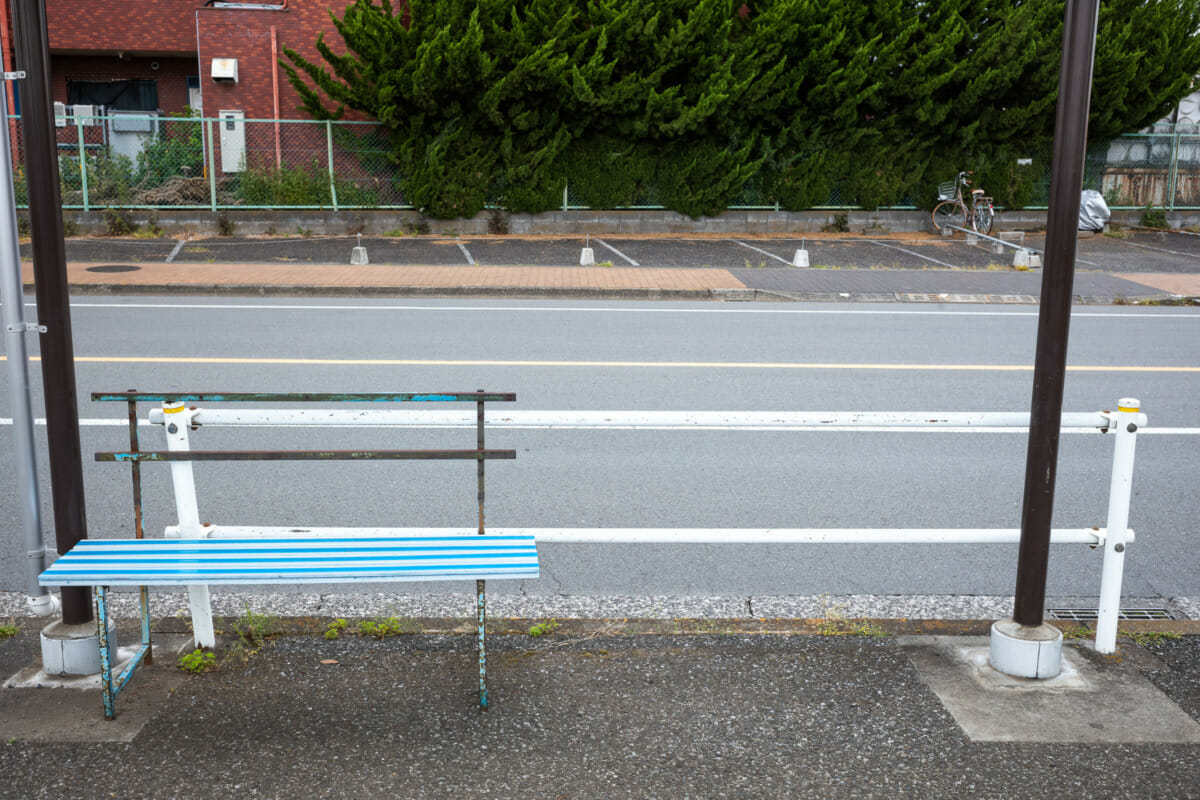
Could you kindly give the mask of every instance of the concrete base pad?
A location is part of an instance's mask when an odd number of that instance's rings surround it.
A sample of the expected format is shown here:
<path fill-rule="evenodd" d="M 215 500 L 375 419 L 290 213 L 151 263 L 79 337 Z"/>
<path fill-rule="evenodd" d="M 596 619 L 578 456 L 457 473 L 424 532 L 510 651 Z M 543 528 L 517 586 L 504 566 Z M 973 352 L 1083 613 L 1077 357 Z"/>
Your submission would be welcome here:
<path fill-rule="evenodd" d="M 989 640 L 985 637 L 906 636 L 897 638 L 919 673 L 971 741 L 1070 743 L 1200 743 L 1200 726 L 1132 666 L 1118 661 L 1109 661 L 1080 645 L 1064 646 L 1061 673 L 1053 679 L 1017 679 L 996 671 L 988 663 Z"/>
<path fill-rule="evenodd" d="M 104 720 L 99 676 L 47 676 L 39 660 L 7 679 L 0 693 L 0 741 L 71 742 L 131 742 L 153 717 L 167 707 L 167 701 L 175 687 L 188 678 L 176 665 L 178 653 L 191 644 L 190 637 L 177 635 L 155 637 L 154 648 L 156 663 L 139 667 L 117 699 L 115 720 Z M 121 648 L 122 667 L 133 649 Z"/>

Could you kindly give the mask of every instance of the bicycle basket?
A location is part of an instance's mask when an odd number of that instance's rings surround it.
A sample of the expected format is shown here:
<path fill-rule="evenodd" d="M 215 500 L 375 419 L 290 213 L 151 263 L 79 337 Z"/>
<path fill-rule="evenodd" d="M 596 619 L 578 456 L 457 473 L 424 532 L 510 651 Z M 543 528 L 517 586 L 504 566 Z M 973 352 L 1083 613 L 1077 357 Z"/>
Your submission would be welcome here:
<path fill-rule="evenodd" d="M 938 194 L 938 199 L 942 201 L 951 200 L 955 199 L 957 186 L 955 181 L 943 182 L 937 185 Z"/>

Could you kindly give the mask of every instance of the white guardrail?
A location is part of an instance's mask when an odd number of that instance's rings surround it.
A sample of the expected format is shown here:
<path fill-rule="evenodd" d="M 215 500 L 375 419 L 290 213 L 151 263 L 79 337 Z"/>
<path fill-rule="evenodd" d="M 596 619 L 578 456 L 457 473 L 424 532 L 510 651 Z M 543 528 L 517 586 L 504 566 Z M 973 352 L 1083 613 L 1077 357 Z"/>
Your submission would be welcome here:
<path fill-rule="evenodd" d="M 1028 429 L 1031 414 L 1015 412 L 687 412 L 567 411 L 553 413 L 554 423 L 545 423 L 548 412 L 488 411 L 486 426 L 536 428 L 609 427 L 619 429 L 711 429 L 725 424 L 744 430 L 843 429 L 926 430 Z M 488 528 L 493 533 L 532 532 L 539 543 L 639 544 L 975 544 L 1020 543 L 1020 529 L 919 529 L 859 528 L 837 529 L 776 528 L 757 529 L 631 528 Z M 1136 399 L 1121 399 L 1116 412 L 1063 413 L 1061 429 L 1088 429 L 1114 433 L 1114 450 L 1106 526 L 1051 530 L 1051 544 L 1080 544 L 1104 548 L 1097 617 L 1096 648 L 1099 653 L 1115 653 L 1125 549 L 1135 536 L 1128 523 L 1137 430 L 1148 423 Z M 473 412 L 430 410 L 253 409 L 189 408 L 191 426 L 443 427 L 472 425 Z M 171 463 L 179 519 L 197 519 L 195 487 L 190 462 Z M 202 535 L 209 538 L 266 537 L 296 532 L 297 527 L 229 526 L 217 524 L 204 526 Z M 313 527 L 303 531 L 332 536 L 403 535 L 405 528 L 347 528 Z M 153 424 L 164 424 L 163 409 L 152 409 L 148 420 Z M 178 525 L 166 528 L 167 537 L 182 536 Z"/>

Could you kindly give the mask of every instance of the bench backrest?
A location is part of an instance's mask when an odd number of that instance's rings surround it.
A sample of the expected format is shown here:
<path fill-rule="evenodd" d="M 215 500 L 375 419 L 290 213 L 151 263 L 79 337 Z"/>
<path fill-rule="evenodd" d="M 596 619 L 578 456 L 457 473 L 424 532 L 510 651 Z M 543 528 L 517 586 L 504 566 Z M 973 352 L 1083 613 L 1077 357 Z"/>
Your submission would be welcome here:
<path fill-rule="evenodd" d="M 130 447 L 127 451 L 95 453 L 96 461 L 131 463 L 136 538 L 143 538 L 141 483 L 141 464 L 145 462 L 170 462 L 181 536 L 190 537 L 202 536 L 191 466 L 194 461 L 369 460 L 472 460 L 477 462 L 478 489 L 478 534 L 484 534 L 485 461 L 516 458 L 515 449 L 486 449 L 484 423 L 486 402 L 514 402 L 515 393 L 472 392 L 390 393 L 152 393 L 132 391 L 92 394 L 92 401 L 120 401 L 128 404 Z M 236 425 L 346 425 L 395 424 L 396 413 L 380 406 L 398 403 L 475 403 L 476 443 L 475 449 L 360 450 L 191 450 L 187 430 L 201 424 Z M 150 422 L 164 425 L 167 435 L 167 451 L 142 451 L 138 435 L 138 405 L 141 401 L 161 404 L 150 415 Z M 342 409 L 201 409 L 191 403 L 237 404 L 246 402 L 300 404 L 369 403 L 373 406 L 348 411 Z"/>

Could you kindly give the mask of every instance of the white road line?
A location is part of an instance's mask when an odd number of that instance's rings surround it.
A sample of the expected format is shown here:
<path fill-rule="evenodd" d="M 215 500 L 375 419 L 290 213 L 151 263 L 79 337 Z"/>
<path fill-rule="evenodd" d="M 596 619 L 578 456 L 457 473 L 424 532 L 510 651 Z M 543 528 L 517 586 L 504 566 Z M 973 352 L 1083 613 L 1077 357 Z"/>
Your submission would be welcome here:
<path fill-rule="evenodd" d="M 883 247 L 896 250 L 931 262 L 951 269 L 955 269 L 954 265 L 952 265 L 917 252 L 875 240 L 866 239 L 865 242 L 878 245 Z"/>
<path fill-rule="evenodd" d="M 640 264 L 603 240 L 597 238 L 595 241 L 629 263 L 631 266 L 638 267 Z"/>
<path fill-rule="evenodd" d="M 488 413 L 488 428 L 519 430 L 583 430 L 748 432 L 855 432 L 890 433 L 1027 433 L 1027 428 L 974 426 L 826 426 L 818 428 L 786 424 L 762 424 L 764 416 L 781 416 L 756 412 L 730 412 L 722 415 L 721 423 L 707 423 L 697 420 L 703 417 L 693 412 L 655 412 L 644 422 L 621 421 L 621 416 L 628 416 L 629 412 L 541 411 Z M 475 425 L 472 411 L 455 416 L 454 412 L 413 412 L 414 422 L 401 424 L 355 425 L 361 427 L 412 429 L 473 429 Z M 1200 427 L 1160 427 L 1146 426 L 1139 429 L 1139 435 L 1200 435 Z M 80 427 L 103 427 L 128 428 L 128 418 L 80 418 Z M 1062 433 L 1097 435 L 1094 428 L 1063 428 Z M 0 418 L 0 426 L 12 426 L 12 418 Z M 307 424 L 299 427 L 344 427 L 332 424 L 327 426 Z M 37 418 L 34 425 L 46 426 L 45 418 Z M 142 418 L 138 427 L 149 427 L 150 423 Z"/>
<path fill-rule="evenodd" d="M 467 260 L 470 265 L 474 266 L 476 263 L 463 242 L 459 241 L 455 241 L 457 245 Z"/>
<path fill-rule="evenodd" d="M 185 239 L 180 239 L 177 243 L 169 255 L 166 259 L 166 263 L 171 263 L 184 246 L 187 240 Z"/>
<path fill-rule="evenodd" d="M 869 309 L 796 307 L 792 308 L 723 306 L 717 305 L 701 308 L 683 308 L 672 306 L 618 307 L 598 306 L 460 306 L 391 304 L 365 305 L 230 303 L 127 303 L 82 301 L 70 303 L 73 309 L 253 310 L 306 311 L 397 311 L 452 312 L 626 313 L 647 314 L 731 314 L 854 315 L 972 316 L 1038 317 L 1038 311 L 975 309 L 964 310 L 944 309 L 937 310 L 873 308 Z M 1187 320 L 1200 320 L 1200 315 L 1183 311 L 1176 313 L 1161 313 L 1148 309 L 1144 312 L 1094 312 L 1073 310 L 1072 318 L 1109 318 L 1124 317 L 1140 319 Z M 27 308 L 37 308 L 35 303 L 25 303 Z"/>
<path fill-rule="evenodd" d="M 782 262 L 788 266 L 792 266 L 788 260 L 771 253 L 738 240 L 732 240 L 737 244 Z"/>
<path fill-rule="evenodd" d="M 1152 251 L 1176 255 L 1196 260 L 1197 256 L 1194 254 L 1184 253 L 1163 248 L 1153 247 L 1123 240 L 1117 239 L 1116 241 L 1120 242 L 1125 245 Z"/>

